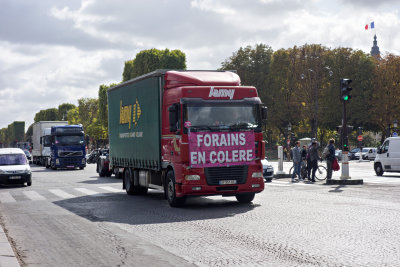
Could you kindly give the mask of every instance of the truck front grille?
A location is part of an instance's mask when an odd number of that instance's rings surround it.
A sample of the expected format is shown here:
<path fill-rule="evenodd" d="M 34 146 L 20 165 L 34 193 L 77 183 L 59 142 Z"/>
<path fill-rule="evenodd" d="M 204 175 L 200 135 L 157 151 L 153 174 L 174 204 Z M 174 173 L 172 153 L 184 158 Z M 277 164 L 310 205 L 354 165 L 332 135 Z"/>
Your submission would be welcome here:
<path fill-rule="evenodd" d="M 79 157 L 83 155 L 83 152 L 81 151 L 59 151 L 58 154 L 59 157 Z"/>
<path fill-rule="evenodd" d="M 244 166 L 240 166 L 220 167 L 213 167 L 205 168 L 205 174 L 208 186 L 209 185 L 220 185 L 220 181 L 225 180 L 236 180 L 236 184 L 242 184 L 246 183 L 248 172 L 248 167 L 249 166 L 245 165 Z"/>

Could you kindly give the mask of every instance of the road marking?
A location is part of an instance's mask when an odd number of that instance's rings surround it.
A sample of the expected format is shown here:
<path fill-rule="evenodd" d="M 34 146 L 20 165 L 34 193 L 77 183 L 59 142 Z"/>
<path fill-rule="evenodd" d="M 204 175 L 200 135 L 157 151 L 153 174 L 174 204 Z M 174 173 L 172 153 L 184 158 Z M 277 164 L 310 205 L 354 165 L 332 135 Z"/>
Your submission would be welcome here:
<path fill-rule="evenodd" d="M 100 188 L 107 191 L 114 192 L 123 192 L 125 191 L 121 189 L 117 189 L 109 186 L 105 186 L 101 187 L 98 188 Z"/>
<path fill-rule="evenodd" d="M 59 189 L 50 189 L 49 192 L 53 193 L 55 195 L 64 199 L 72 198 L 76 197 L 75 196 L 64 191 Z"/>
<path fill-rule="evenodd" d="M 87 195 L 105 195 L 92 190 L 84 188 L 73 188 L 76 190 Z"/>
<path fill-rule="evenodd" d="M 46 200 L 46 198 L 39 194 L 35 191 L 25 191 L 22 193 L 30 199 L 35 201 L 38 200 Z"/>
<path fill-rule="evenodd" d="M 3 203 L 9 203 L 16 202 L 16 201 L 11 195 L 9 192 L 3 192 L 1 193 L 0 194 L 0 202 Z"/>

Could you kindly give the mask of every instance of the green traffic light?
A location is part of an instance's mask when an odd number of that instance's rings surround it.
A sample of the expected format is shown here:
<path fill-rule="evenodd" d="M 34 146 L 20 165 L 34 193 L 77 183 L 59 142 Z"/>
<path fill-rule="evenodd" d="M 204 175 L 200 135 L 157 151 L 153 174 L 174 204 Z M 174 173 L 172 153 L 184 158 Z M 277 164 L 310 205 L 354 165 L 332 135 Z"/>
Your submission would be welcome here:
<path fill-rule="evenodd" d="M 350 96 L 346 95 L 342 98 L 346 101 L 348 101 L 349 97 Z"/>

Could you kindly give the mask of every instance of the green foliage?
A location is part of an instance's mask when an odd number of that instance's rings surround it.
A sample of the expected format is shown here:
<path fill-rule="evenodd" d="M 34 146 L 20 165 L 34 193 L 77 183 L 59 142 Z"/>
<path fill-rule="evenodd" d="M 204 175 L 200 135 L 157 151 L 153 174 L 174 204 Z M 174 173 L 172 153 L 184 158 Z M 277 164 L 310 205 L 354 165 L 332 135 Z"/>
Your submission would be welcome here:
<path fill-rule="evenodd" d="M 67 118 L 68 116 L 68 123 L 71 124 L 80 124 L 79 112 L 79 108 L 77 107 L 75 108 L 74 108 L 68 111 Z"/>
<path fill-rule="evenodd" d="M 76 107 L 75 105 L 68 103 L 64 103 L 58 106 L 58 120 L 68 120 L 67 117 L 68 111 Z"/>
<path fill-rule="evenodd" d="M 170 51 L 170 49 L 160 50 L 153 48 L 154 49 L 144 50 L 140 52 L 136 55 L 135 59 L 127 61 L 125 63 L 123 74 L 123 81 L 126 81 L 147 73 L 154 71 L 158 69 L 186 69 L 186 55 L 182 51 L 178 50 L 174 50 Z"/>
<path fill-rule="evenodd" d="M 44 110 L 40 110 L 39 112 L 35 114 L 34 121 L 34 122 L 45 121 L 57 121 L 59 116 L 58 109 L 56 108 L 51 108 Z"/>
<path fill-rule="evenodd" d="M 98 123 L 100 123 L 102 127 L 105 131 L 107 136 L 108 130 L 108 115 L 107 90 L 112 87 L 116 86 L 117 84 L 113 83 L 115 84 L 105 85 L 100 85 L 98 93 L 99 97 L 98 106 L 99 113 L 98 111 Z"/>
<path fill-rule="evenodd" d="M 79 123 L 81 123 L 85 129 L 91 124 L 98 115 L 98 99 L 92 98 L 79 98 L 78 101 L 79 119 Z"/>

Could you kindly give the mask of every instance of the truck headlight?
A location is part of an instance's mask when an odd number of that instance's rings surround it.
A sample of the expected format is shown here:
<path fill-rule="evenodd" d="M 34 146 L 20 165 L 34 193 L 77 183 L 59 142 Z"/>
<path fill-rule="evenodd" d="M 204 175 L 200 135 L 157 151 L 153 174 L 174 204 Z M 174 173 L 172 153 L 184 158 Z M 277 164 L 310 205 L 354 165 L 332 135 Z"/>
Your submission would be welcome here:
<path fill-rule="evenodd" d="M 56 161 L 56 165 L 60 165 L 60 163 L 59 159 L 56 159 L 55 163 Z"/>
<path fill-rule="evenodd" d="M 252 174 L 252 178 L 263 178 L 263 173 L 261 172 L 255 172 Z"/>
<path fill-rule="evenodd" d="M 200 176 L 198 175 L 186 175 L 185 178 L 185 180 L 190 181 L 196 181 L 200 180 Z"/>
<path fill-rule="evenodd" d="M 85 164 L 85 158 L 82 159 L 82 164 Z"/>

